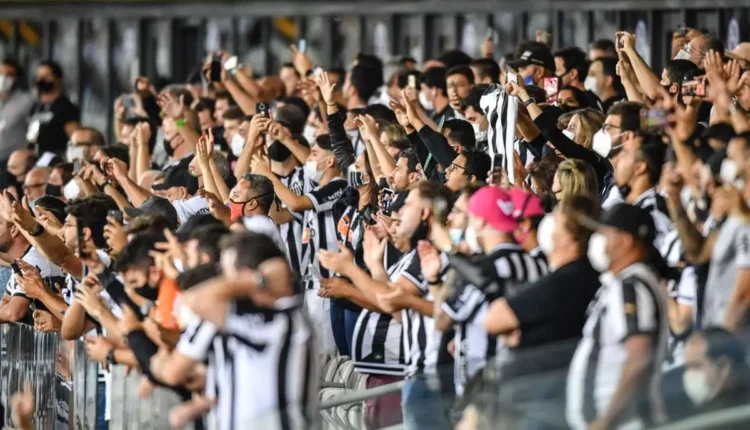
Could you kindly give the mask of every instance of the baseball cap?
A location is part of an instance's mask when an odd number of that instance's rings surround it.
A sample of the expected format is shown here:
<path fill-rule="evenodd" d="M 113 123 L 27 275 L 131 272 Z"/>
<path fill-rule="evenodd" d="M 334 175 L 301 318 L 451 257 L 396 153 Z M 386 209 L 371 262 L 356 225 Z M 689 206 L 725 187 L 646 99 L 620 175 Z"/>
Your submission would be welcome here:
<path fill-rule="evenodd" d="M 125 213 L 129 216 L 133 218 L 146 214 L 153 214 L 162 216 L 169 220 L 172 225 L 177 226 L 178 224 L 178 216 L 176 210 L 169 200 L 156 196 L 151 196 L 138 207 L 128 207 L 124 209 Z"/>
<path fill-rule="evenodd" d="M 726 56 L 732 59 L 750 61 L 750 42 L 742 42 L 737 45 L 733 51 L 725 53 Z"/>
<path fill-rule="evenodd" d="M 188 166 L 181 163 L 171 167 L 166 171 L 163 183 L 152 185 L 152 189 L 158 191 L 167 190 L 174 187 L 188 187 L 188 180 L 187 175 L 189 175 L 188 170 Z"/>
<path fill-rule="evenodd" d="M 583 217 L 580 223 L 590 228 L 596 229 L 602 226 L 608 226 L 630 234 L 641 242 L 652 246 L 656 236 L 656 230 L 654 222 L 650 212 L 642 208 L 626 203 L 619 203 L 604 212 L 598 221 L 588 217 Z"/>
<path fill-rule="evenodd" d="M 546 215 L 545 213 L 541 199 L 537 195 L 517 188 L 510 189 L 510 197 L 513 203 L 514 210 L 513 215 L 516 219 L 527 218 Z"/>
<path fill-rule="evenodd" d="M 529 43 L 518 59 L 510 61 L 507 63 L 511 68 L 516 69 L 530 65 L 537 65 L 545 68 L 543 69 L 555 71 L 555 66 L 554 57 L 549 48 L 545 44 L 533 42 L 535 43 Z"/>
<path fill-rule="evenodd" d="M 478 217 L 489 223 L 492 227 L 499 231 L 506 233 L 512 233 L 518 226 L 517 219 L 513 216 L 514 208 L 513 202 L 509 194 L 500 188 L 493 186 L 485 186 L 472 195 L 468 203 L 468 211 L 470 214 Z"/>

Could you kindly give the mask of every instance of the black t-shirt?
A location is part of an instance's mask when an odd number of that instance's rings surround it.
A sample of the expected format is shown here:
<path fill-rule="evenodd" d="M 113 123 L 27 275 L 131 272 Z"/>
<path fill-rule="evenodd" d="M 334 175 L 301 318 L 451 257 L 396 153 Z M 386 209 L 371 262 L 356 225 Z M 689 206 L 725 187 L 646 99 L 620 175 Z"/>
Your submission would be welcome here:
<path fill-rule="evenodd" d="M 32 128 L 35 121 L 38 121 L 39 127 L 36 143 L 38 144 L 38 153 L 40 154 L 47 151 L 62 155 L 67 149 L 68 136 L 65 131 L 65 124 L 72 121 L 80 122 L 80 112 L 77 106 L 72 103 L 65 95 L 61 95 L 50 104 L 46 104 L 37 102 L 33 108 L 30 123 Z"/>
<path fill-rule="evenodd" d="M 586 311 L 600 285 L 599 273 L 594 270 L 586 257 L 568 264 L 547 275 L 536 282 L 520 289 L 518 293 L 506 299 L 508 304 L 518 318 L 521 331 L 521 341 L 517 348 L 522 348 L 581 337 L 584 324 L 586 320 Z"/>

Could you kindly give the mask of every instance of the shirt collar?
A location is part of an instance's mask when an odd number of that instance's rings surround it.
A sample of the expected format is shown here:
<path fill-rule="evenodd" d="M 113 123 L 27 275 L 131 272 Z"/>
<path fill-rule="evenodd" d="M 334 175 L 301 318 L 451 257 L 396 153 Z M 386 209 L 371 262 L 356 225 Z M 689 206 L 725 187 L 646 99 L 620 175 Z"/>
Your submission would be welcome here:
<path fill-rule="evenodd" d="M 656 189 L 654 188 L 650 188 L 637 197 L 633 204 L 634 206 L 638 206 L 646 199 L 650 197 L 654 197 L 656 194 Z"/>

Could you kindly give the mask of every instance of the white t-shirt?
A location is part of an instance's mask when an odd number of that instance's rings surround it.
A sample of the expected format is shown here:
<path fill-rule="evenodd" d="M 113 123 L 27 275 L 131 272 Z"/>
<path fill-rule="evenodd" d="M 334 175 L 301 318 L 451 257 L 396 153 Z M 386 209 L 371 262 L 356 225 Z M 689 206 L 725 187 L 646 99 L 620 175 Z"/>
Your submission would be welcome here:
<path fill-rule="evenodd" d="M 187 199 L 183 199 L 177 200 L 172 203 L 176 210 L 180 224 L 185 223 L 191 216 L 199 214 L 206 214 L 210 212 L 207 200 L 199 196 L 198 196 Z"/>
<path fill-rule="evenodd" d="M 283 252 L 288 256 L 286 244 L 282 239 L 278 229 L 276 225 L 270 217 L 263 215 L 256 215 L 252 216 L 243 217 L 243 223 L 246 229 L 249 231 L 265 235 L 271 238 L 278 247 Z"/>
<path fill-rule="evenodd" d="M 34 247 L 30 247 L 26 253 L 20 258 L 25 262 L 37 268 L 47 287 L 51 289 L 55 289 L 55 284 L 59 285 L 61 289 L 65 286 L 65 274 L 59 266 L 53 264 L 39 253 Z M 6 293 L 12 296 L 16 296 L 27 297 L 22 287 L 17 281 L 15 276 L 11 276 L 6 287 Z"/>

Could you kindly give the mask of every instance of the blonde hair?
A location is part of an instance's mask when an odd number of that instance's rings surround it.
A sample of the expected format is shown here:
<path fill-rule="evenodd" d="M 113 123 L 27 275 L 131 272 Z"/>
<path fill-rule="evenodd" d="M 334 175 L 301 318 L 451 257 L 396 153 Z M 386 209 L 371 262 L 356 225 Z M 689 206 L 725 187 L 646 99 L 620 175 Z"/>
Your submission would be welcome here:
<path fill-rule="evenodd" d="M 391 124 L 386 126 L 384 130 L 388 139 L 389 143 L 402 140 L 407 138 L 407 134 L 404 128 L 399 124 Z"/>
<path fill-rule="evenodd" d="M 559 164 L 556 174 L 562 193 L 561 202 L 575 195 L 583 195 L 591 197 L 595 199 L 598 197 L 598 181 L 593 167 L 584 161 L 577 159 L 568 159 Z"/>
<path fill-rule="evenodd" d="M 576 110 L 573 114 L 578 116 L 578 126 L 575 135 L 575 142 L 580 145 L 588 149 L 592 149 L 593 137 L 601 128 L 606 118 L 604 114 L 597 110 L 589 108 Z"/>

